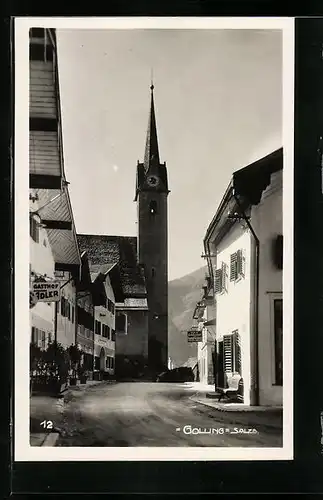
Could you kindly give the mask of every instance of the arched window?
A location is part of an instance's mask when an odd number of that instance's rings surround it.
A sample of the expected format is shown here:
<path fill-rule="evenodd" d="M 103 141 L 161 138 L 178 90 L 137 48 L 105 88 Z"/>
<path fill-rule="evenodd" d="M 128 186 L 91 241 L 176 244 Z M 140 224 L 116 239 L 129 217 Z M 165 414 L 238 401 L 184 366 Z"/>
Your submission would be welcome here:
<path fill-rule="evenodd" d="M 157 213 L 157 202 L 155 200 L 151 200 L 149 207 L 149 211 L 151 215 L 156 215 Z"/>

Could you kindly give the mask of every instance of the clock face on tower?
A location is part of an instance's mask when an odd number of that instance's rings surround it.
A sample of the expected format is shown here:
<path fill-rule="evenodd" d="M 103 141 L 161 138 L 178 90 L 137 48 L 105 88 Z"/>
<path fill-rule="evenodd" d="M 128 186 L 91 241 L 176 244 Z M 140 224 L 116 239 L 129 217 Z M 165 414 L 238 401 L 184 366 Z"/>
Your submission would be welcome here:
<path fill-rule="evenodd" d="M 159 179 L 158 177 L 154 175 L 150 175 L 147 179 L 147 182 L 149 186 L 153 187 L 157 187 L 159 183 Z"/>

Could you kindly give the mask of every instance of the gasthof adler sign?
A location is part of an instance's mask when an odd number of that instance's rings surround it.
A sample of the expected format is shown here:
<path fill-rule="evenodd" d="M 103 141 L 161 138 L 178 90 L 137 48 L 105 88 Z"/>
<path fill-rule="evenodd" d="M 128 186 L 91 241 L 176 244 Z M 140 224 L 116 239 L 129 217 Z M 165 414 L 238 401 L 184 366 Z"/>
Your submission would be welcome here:
<path fill-rule="evenodd" d="M 32 292 L 35 296 L 38 302 L 55 302 L 60 300 L 60 281 L 53 281 L 51 282 L 34 282 L 32 285 Z"/>
<path fill-rule="evenodd" d="M 189 342 L 201 342 L 202 340 L 202 331 L 195 330 L 191 330 L 187 332 L 188 343 Z"/>

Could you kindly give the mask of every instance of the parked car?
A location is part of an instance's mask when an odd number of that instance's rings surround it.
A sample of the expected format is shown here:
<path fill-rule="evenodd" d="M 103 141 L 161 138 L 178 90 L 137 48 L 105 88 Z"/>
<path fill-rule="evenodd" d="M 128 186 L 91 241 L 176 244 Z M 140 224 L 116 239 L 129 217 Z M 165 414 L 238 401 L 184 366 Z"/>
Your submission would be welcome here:
<path fill-rule="evenodd" d="M 192 369 L 188 367 L 181 367 L 163 372 L 158 375 L 156 381 L 159 382 L 191 382 L 195 380 L 194 374 Z"/>

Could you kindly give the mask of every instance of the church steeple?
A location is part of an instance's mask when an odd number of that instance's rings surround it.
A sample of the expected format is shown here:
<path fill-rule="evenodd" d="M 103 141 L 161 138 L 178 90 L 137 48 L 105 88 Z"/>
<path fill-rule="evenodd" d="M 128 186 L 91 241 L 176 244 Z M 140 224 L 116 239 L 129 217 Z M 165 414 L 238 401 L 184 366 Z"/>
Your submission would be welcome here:
<path fill-rule="evenodd" d="M 138 160 L 137 166 L 135 199 L 133 201 L 137 201 L 140 192 L 150 190 L 169 193 L 168 186 L 167 172 L 166 163 L 160 163 L 156 121 L 154 101 L 154 86 L 151 81 L 150 91 L 151 89 L 151 99 L 147 133 L 145 151 L 144 160 L 141 164 Z"/>
<path fill-rule="evenodd" d="M 147 133 L 144 160 L 144 166 L 146 173 L 150 168 L 152 166 L 159 166 L 160 162 L 159 157 L 159 152 L 158 143 L 156 122 L 154 102 L 154 86 L 152 82 L 150 87 L 151 93 L 151 101 L 149 117 Z"/>

